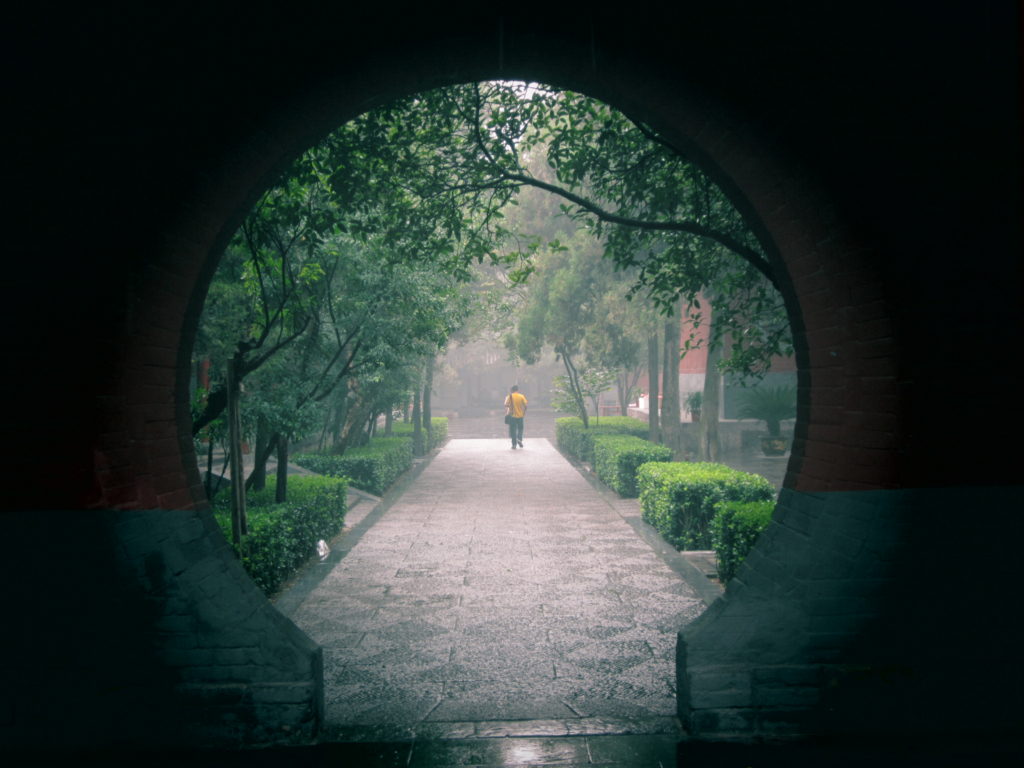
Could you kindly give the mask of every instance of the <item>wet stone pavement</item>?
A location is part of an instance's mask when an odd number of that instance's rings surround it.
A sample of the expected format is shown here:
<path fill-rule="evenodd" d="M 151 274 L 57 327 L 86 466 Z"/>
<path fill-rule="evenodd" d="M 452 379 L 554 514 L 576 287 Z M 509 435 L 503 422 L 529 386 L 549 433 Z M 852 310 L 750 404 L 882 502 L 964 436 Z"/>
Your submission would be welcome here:
<path fill-rule="evenodd" d="M 512 451 L 506 439 L 451 439 L 396 500 L 369 514 L 360 526 L 358 538 L 317 583 L 295 588 L 276 604 L 324 648 L 325 726 L 321 741 L 393 745 L 394 759 L 403 765 L 671 765 L 677 738 L 674 659 L 677 632 L 706 608 L 699 595 L 636 531 L 613 501 L 593 487 L 545 438 L 527 437 L 524 449 Z"/>

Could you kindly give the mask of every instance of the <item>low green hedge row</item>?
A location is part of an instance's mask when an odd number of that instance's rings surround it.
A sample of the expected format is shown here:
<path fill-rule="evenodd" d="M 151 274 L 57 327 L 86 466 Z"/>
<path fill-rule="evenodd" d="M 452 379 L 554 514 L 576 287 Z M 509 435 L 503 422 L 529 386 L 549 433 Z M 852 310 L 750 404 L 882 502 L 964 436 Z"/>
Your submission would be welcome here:
<path fill-rule="evenodd" d="M 413 449 L 412 441 L 405 437 L 372 437 L 367 445 L 351 448 L 341 455 L 326 453 L 310 453 L 297 455 L 293 460 L 295 464 L 323 475 L 348 478 L 352 486 L 378 496 L 383 494 L 397 478 L 412 467 Z"/>
<path fill-rule="evenodd" d="M 347 509 L 347 481 L 342 478 L 308 476 L 289 476 L 288 481 L 288 501 L 282 504 L 274 504 L 276 478 L 269 478 L 265 490 L 249 494 L 247 501 L 248 534 L 244 536 L 240 557 L 243 566 L 253 580 L 266 595 L 271 595 L 305 562 L 316 553 L 317 541 L 330 539 L 342 530 Z M 229 542 L 232 538 L 229 494 L 219 494 L 214 510 L 215 517 Z"/>
<path fill-rule="evenodd" d="M 669 462 L 673 458 L 671 449 L 631 435 L 613 435 L 604 434 L 593 437 L 594 469 L 599 479 L 623 497 L 630 498 L 638 495 L 637 472 L 640 465 L 649 462 Z"/>
<path fill-rule="evenodd" d="M 584 429 L 582 420 L 577 417 L 564 417 L 556 419 L 556 441 L 559 449 L 581 461 L 594 463 L 594 439 L 599 435 L 628 435 L 645 439 L 649 434 L 649 427 L 647 423 L 635 418 L 619 416 L 608 416 L 590 422 L 590 429 Z"/>
<path fill-rule="evenodd" d="M 715 504 L 715 512 L 711 522 L 711 542 L 717 558 L 719 578 L 723 583 L 734 577 L 740 565 L 744 560 L 760 534 L 770 523 L 775 506 L 774 501 L 758 501 L 748 502 L 726 501 Z"/>
<path fill-rule="evenodd" d="M 445 441 L 448 436 L 448 417 L 431 417 L 431 425 L 430 436 L 424 451 L 428 452 Z M 397 422 L 392 425 L 392 436 L 414 438 L 414 428 L 412 423 Z M 421 430 L 421 435 L 427 440 L 427 430 Z"/>
<path fill-rule="evenodd" d="M 651 462 L 641 466 L 638 472 L 638 485 L 643 518 L 659 531 L 664 539 L 679 550 L 706 550 L 712 548 L 710 526 L 716 504 L 723 501 L 772 501 L 775 496 L 775 488 L 768 480 L 758 475 L 739 471 L 721 464 L 678 462 Z"/>

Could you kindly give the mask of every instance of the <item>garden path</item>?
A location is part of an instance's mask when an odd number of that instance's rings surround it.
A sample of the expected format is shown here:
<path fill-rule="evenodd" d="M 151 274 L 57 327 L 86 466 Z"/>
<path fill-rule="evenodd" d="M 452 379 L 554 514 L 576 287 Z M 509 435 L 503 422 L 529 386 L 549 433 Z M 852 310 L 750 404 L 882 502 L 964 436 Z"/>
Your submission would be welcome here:
<path fill-rule="evenodd" d="M 443 446 L 393 502 L 385 502 L 364 518 L 312 583 L 307 578 L 276 603 L 324 649 L 325 731 L 330 739 L 386 741 L 407 738 L 467 738 L 491 735 L 542 736 L 621 733 L 675 734 L 675 634 L 704 610 L 699 572 L 643 534 L 635 503 L 621 505 L 589 481 L 544 438 L 527 436 L 524 449 L 511 451 L 506 439 L 453 439 Z"/>

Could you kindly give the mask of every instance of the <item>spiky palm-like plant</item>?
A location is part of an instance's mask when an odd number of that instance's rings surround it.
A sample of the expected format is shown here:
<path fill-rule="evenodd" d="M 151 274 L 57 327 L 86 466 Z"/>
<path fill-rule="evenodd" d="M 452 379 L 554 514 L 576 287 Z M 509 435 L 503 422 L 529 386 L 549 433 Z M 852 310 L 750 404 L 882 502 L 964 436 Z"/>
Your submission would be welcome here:
<path fill-rule="evenodd" d="M 770 437 L 781 437 L 781 420 L 796 417 L 796 389 L 792 386 L 767 386 L 745 391 L 740 395 L 741 399 L 739 413 L 741 417 L 761 420 L 765 422 Z"/>

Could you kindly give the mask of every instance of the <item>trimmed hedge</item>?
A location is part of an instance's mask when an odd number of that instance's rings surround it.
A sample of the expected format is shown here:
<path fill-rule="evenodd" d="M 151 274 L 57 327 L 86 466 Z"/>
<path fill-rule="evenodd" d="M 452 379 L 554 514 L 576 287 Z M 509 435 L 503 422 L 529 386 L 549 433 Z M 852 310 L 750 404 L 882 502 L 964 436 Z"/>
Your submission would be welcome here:
<path fill-rule="evenodd" d="M 335 477 L 347 477 L 352 486 L 378 496 L 383 494 L 402 474 L 411 468 L 413 456 L 412 441 L 405 437 L 376 437 L 371 439 L 367 445 L 350 448 L 342 455 L 327 453 L 311 453 L 298 455 L 293 460 L 295 464 L 320 474 Z"/>
<path fill-rule="evenodd" d="M 266 489 L 250 494 L 247 499 L 248 536 L 243 537 L 243 546 L 239 554 L 243 566 L 255 583 L 268 596 L 272 594 L 311 557 L 315 555 L 318 540 L 332 538 L 342 530 L 347 509 L 347 480 L 340 478 L 305 476 L 289 476 L 288 481 L 288 501 L 282 504 L 273 503 L 277 478 L 269 478 Z M 232 536 L 230 501 L 225 502 L 222 495 L 214 509 L 215 518 L 230 543 Z"/>
<path fill-rule="evenodd" d="M 672 460 L 672 450 L 666 446 L 656 444 L 638 437 L 627 435 L 611 435 L 604 434 L 593 437 L 594 468 L 599 479 L 623 497 L 632 498 L 638 495 L 637 478 L 637 471 L 640 465 L 650 462 L 667 462 Z"/>
<path fill-rule="evenodd" d="M 717 503 L 711 523 L 711 534 L 712 546 L 716 553 L 719 578 L 723 583 L 733 578 L 762 531 L 770 524 L 775 505 L 775 501 L 763 501 L 745 502 L 728 501 Z"/>
<path fill-rule="evenodd" d="M 448 417 L 432 417 L 429 443 L 425 447 L 424 452 L 428 452 L 444 442 L 448 437 Z M 414 429 L 412 423 L 398 422 L 392 424 L 392 436 L 401 437 L 414 438 Z M 427 434 L 426 430 L 422 430 L 421 434 L 425 438 Z"/>
<path fill-rule="evenodd" d="M 643 518 L 659 531 L 664 539 L 679 550 L 706 550 L 712 548 L 710 526 L 716 503 L 724 501 L 772 501 L 775 496 L 775 488 L 767 479 L 755 474 L 742 472 L 721 464 L 678 462 L 651 462 L 641 466 L 637 474 Z"/>
<path fill-rule="evenodd" d="M 633 417 L 607 416 L 591 422 L 589 429 L 584 429 L 582 420 L 577 417 L 564 417 L 556 419 L 556 442 L 559 449 L 581 461 L 593 463 L 594 438 L 599 435 L 628 435 L 645 439 L 649 434 L 649 424 Z"/>

